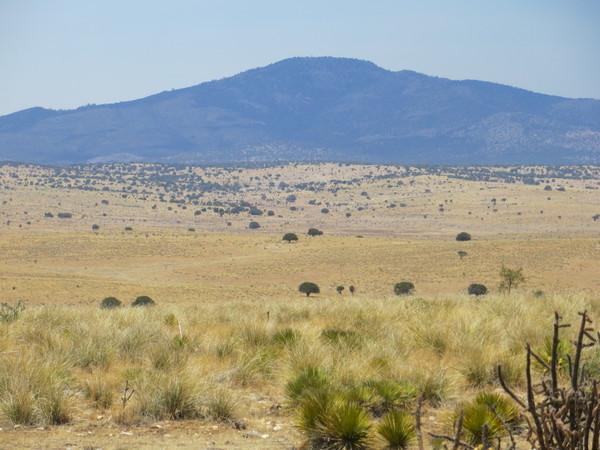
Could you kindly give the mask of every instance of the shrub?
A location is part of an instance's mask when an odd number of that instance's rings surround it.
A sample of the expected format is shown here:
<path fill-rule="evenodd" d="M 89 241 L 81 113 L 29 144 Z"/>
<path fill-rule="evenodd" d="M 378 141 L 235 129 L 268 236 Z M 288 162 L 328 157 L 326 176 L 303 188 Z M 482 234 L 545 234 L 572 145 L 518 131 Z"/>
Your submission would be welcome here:
<path fill-rule="evenodd" d="M 458 254 L 461 260 L 466 256 L 467 256 L 467 252 L 465 251 L 458 251 Z"/>
<path fill-rule="evenodd" d="M 72 213 L 71 213 L 62 212 L 57 214 L 57 217 L 62 219 L 67 218 L 72 218 Z"/>
<path fill-rule="evenodd" d="M 100 226 L 96 224 L 93 224 L 92 226 L 92 230 L 96 231 L 99 230 Z"/>
<path fill-rule="evenodd" d="M 456 236 L 456 240 L 459 241 L 470 241 L 472 238 L 470 234 L 466 232 L 461 232 Z"/>
<path fill-rule="evenodd" d="M 116 308 L 122 306 L 122 302 L 115 297 L 107 297 L 102 300 L 101 305 L 101 309 L 109 309 Z"/>
<path fill-rule="evenodd" d="M 146 296 L 138 296 L 132 303 L 131 307 L 148 306 L 153 306 L 156 304 L 155 303 L 150 297 Z"/>
<path fill-rule="evenodd" d="M 20 312 L 24 310 L 25 308 L 24 304 L 20 301 L 19 301 L 13 306 L 6 303 L 0 303 L 0 321 L 5 322 L 12 322 L 18 319 Z"/>
<path fill-rule="evenodd" d="M 298 236 L 294 233 L 287 233 L 283 236 L 282 240 L 286 241 L 289 243 L 293 242 L 291 241 L 296 241 L 298 240 Z"/>
<path fill-rule="evenodd" d="M 353 295 L 354 295 L 356 288 L 355 290 L 355 286 L 351 285 L 350 287 L 349 285 L 349 292 Z"/>
<path fill-rule="evenodd" d="M 473 283 L 474 284 L 469 285 L 468 290 L 468 294 L 471 295 L 479 296 L 484 295 L 487 293 L 487 288 L 485 285 Z"/>
<path fill-rule="evenodd" d="M 123 229 L 126 231 L 133 231 L 133 228 L 129 226 L 128 226 Z"/>
<path fill-rule="evenodd" d="M 321 211 L 321 213 L 326 214 L 330 213 L 329 212 L 329 209 L 327 208 L 322 208 Z"/>
<path fill-rule="evenodd" d="M 320 291 L 319 287 L 315 283 L 309 282 L 304 282 L 298 286 L 300 287 L 298 288 L 299 292 L 306 294 L 307 298 L 311 293 L 317 294 L 321 292 Z"/>
<path fill-rule="evenodd" d="M 408 295 L 412 294 L 415 288 L 414 284 L 411 282 L 405 281 L 397 283 L 394 287 L 394 293 L 397 295 Z"/>
<path fill-rule="evenodd" d="M 317 236 L 323 235 L 323 232 L 315 228 L 310 228 L 307 234 L 312 237 Z"/>
<path fill-rule="evenodd" d="M 502 291 L 506 291 L 510 294 L 512 288 L 516 288 L 521 283 L 525 282 L 525 278 L 523 274 L 523 268 L 513 269 L 508 268 L 502 265 L 500 270 L 501 282 L 498 288 Z"/>
<path fill-rule="evenodd" d="M 338 294 L 342 294 L 343 290 L 345 289 L 343 285 L 342 287 L 341 285 L 336 287 L 336 290 Z"/>
<path fill-rule="evenodd" d="M 254 221 L 251 221 L 248 226 L 249 229 L 257 229 L 261 227 L 259 223 Z"/>

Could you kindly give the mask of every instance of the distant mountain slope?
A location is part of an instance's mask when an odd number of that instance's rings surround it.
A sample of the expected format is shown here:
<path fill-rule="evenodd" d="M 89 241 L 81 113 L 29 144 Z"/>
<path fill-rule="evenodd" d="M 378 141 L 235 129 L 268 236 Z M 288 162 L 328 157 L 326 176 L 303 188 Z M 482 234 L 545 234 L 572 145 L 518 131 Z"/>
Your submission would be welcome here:
<path fill-rule="evenodd" d="M 428 76 L 409 71 L 391 72 L 365 61 L 341 58 L 321 57 L 317 58 L 292 58 L 261 68 L 250 70 L 229 78 L 162 93 L 138 100 L 115 104 L 87 106 L 67 111 L 56 111 L 34 108 L 0 117 L 0 159 L 41 163 L 68 163 L 116 161 L 137 161 L 203 163 L 257 161 L 315 160 L 445 164 L 555 164 L 600 163 L 600 100 L 563 98 L 539 94 L 502 85 L 478 81 L 456 81 Z"/>

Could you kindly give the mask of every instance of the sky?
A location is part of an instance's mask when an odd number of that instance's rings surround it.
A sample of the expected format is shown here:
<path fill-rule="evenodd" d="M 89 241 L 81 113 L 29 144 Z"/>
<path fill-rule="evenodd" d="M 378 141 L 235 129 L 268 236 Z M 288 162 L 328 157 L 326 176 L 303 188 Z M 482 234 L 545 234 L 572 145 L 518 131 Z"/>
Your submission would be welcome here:
<path fill-rule="evenodd" d="M 590 0 L 301 0 L 0 0 L 0 115 L 36 106 L 54 109 L 70 109 L 89 104 L 111 103 L 136 99 L 167 90 L 182 88 L 225 77 L 295 56 L 338 56 L 368 60 L 388 70 L 408 70 L 451 79 L 472 79 L 496 82 L 547 94 L 600 99 L 600 0 Z"/>

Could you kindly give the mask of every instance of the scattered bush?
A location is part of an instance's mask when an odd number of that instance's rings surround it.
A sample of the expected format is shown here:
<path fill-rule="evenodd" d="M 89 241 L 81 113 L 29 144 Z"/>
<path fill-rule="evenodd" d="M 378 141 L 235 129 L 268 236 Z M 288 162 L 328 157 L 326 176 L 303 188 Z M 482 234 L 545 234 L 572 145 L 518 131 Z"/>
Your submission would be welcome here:
<path fill-rule="evenodd" d="M 122 302 L 115 297 L 107 297 L 102 300 L 101 305 L 101 309 L 111 309 L 116 308 L 122 306 Z"/>
<path fill-rule="evenodd" d="M 471 295 L 479 296 L 487 294 L 487 290 L 488 291 L 486 286 L 481 284 L 476 284 L 474 283 L 468 286 L 468 294 Z"/>
<path fill-rule="evenodd" d="M 5 322 L 12 322 L 18 319 L 20 312 L 24 310 L 25 308 L 24 304 L 20 301 L 19 301 L 13 306 L 6 303 L 0 303 L 0 321 Z"/>
<path fill-rule="evenodd" d="M 132 303 L 131 307 L 148 306 L 153 306 L 156 304 L 155 303 L 150 297 L 146 296 L 138 296 Z"/>
<path fill-rule="evenodd" d="M 92 226 L 92 230 L 95 231 L 99 230 L 100 226 L 96 224 L 93 224 Z"/>
<path fill-rule="evenodd" d="M 342 294 L 343 290 L 345 289 L 343 285 L 342 287 L 341 285 L 336 287 L 336 290 L 338 294 Z"/>
<path fill-rule="evenodd" d="M 315 228 L 310 228 L 307 233 L 308 235 L 312 237 L 317 236 L 323 235 L 323 232 Z"/>
<path fill-rule="evenodd" d="M 397 283 L 394 287 L 394 293 L 397 295 L 408 295 L 412 294 L 415 288 L 414 284 L 411 282 L 405 281 Z"/>
<path fill-rule="evenodd" d="M 248 226 L 249 229 L 257 229 L 261 227 L 261 226 L 258 222 L 252 221 L 251 221 Z"/>
<path fill-rule="evenodd" d="M 57 214 L 57 217 L 63 219 L 68 218 L 72 218 L 72 213 L 62 212 Z"/>
<path fill-rule="evenodd" d="M 306 294 L 307 298 L 310 294 L 316 294 L 320 293 L 320 291 L 319 287 L 315 283 L 309 282 L 304 282 L 298 286 L 300 287 L 298 288 L 299 292 Z"/>
<path fill-rule="evenodd" d="M 282 240 L 286 241 L 289 243 L 293 242 L 291 241 L 296 241 L 298 240 L 298 236 L 294 233 L 287 233 L 283 236 Z"/>
<path fill-rule="evenodd" d="M 470 234 L 466 232 L 461 232 L 456 236 L 456 240 L 459 241 L 470 241 L 472 238 Z"/>

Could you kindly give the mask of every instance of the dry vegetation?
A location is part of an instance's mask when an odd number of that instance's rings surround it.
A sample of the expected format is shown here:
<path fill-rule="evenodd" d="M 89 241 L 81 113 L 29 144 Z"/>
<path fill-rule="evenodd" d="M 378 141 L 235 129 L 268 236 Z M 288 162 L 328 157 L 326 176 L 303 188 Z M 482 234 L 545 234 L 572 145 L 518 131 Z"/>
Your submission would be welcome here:
<path fill-rule="evenodd" d="M 0 248 L 3 256 L 0 275 L 0 303 L 26 306 L 0 323 L 2 445 L 31 446 L 285 448 L 301 446 L 307 437 L 296 428 L 297 410 L 285 387 L 308 368 L 318 370 L 339 393 L 383 381 L 404 383 L 414 389 L 401 406 L 413 413 L 417 393 L 424 395 L 423 430 L 444 433 L 456 405 L 497 386 L 494 365 L 502 362 L 511 385 L 522 391 L 525 342 L 542 350 L 551 331 L 554 310 L 574 321 L 578 311 L 588 310 L 592 318 L 600 318 L 600 220 L 599 169 L 595 167 L 563 168 L 417 168 L 323 164 L 240 169 L 130 165 L 51 168 L 7 165 L 1 168 Z M 509 295 L 497 293 L 501 265 L 522 268 L 528 282 Z M 415 296 L 392 296 L 394 284 L 405 279 L 416 284 Z M 493 293 L 477 298 L 465 295 L 469 283 L 484 283 Z M 307 298 L 296 290 L 306 280 L 319 284 L 322 293 Z M 158 304 L 152 308 L 130 308 L 131 302 L 139 295 L 150 295 Z M 99 309 L 101 299 L 116 296 L 126 306 L 112 310 Z M 461 231 L 472 233 L 474 240 L 460 243 L 453 238 Z M 597 368 L 600 355 L 589 349 L 585 355 Z M 298 242 L 282 241 L 285 232 L 298 233 Z M 312 226 L 325 232 L 322 236 L 308 237 L 306 233 Z M 426 448 L 442 444 L 425 436 Z M 260 229 L 248 230 L 249 221 L 260 222 Z M 125 386 L 134 394 L 123 399 Z"/>

